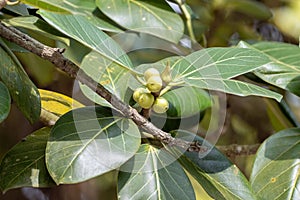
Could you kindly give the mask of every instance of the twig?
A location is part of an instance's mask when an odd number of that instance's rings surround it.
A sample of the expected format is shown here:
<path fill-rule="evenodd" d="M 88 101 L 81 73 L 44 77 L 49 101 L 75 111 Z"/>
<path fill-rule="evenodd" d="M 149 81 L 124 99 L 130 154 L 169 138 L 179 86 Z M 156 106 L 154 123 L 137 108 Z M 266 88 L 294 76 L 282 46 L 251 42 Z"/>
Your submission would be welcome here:
<path fill-rule="evenodd" d="M 9 27 L 5 26 L 1 21 L 0 24 L 0 35 L 7 40 L 17 44 L 22 47 L 46 60 L 50 61 L 57 67 L 68 74 L 71 77 L 80 81 L 81 83 L 86 85 L 98 94 L 109 102 L 127 118 L 131 119 L 139 126 L 145 131 L 149 133 L 162 142 L 168 145 L 180 147 L 189 151 L 194 151 L 199 152 L 206 148 L 201 146 L 196 142 L 188 142 L 180 139 L 174 138 L 168 133 L 163 131 L 155 126 L 142 116 L 133 108 L 121 101 L 118 97 L 111 93 L 105 88 L 100 84 L 95 81 L 85 73 L 80 70 L 78 66 L 63 56 L 64 49 L 56 48 L 49 47 L 30 37 L 22 32 L 18 30 L 13 27 Z"/>
<path fill-rule="evenodd" d="M 193 29 L 192 22 L 192 17 L 188 10 L 187 6 L 185 2 L 185 1 L 180 0 L 176 0 L 176 1 L 180 7 L 180 8 L 182 11 L 186 19 L 186 23 L 187 27 L 190 37 L 193 42 L 196 42 L 196 40 Z"/>
<path fill-rule="evenodd" d="M 251 155 L 256 154 L 256 153 L 258 149 L 261 144 L 245 145 L 231 144 L 233 145 L 223 146 L 217 146 L 218 149 L 222 152 L 229 157 L 240 155 Z"/>

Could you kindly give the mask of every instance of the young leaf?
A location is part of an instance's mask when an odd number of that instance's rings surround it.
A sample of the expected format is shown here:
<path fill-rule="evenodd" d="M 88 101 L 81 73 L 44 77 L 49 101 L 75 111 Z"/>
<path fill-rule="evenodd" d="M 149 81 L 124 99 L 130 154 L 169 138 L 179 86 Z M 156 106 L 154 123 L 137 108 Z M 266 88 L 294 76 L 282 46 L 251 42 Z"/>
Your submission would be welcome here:
<path fill-rule="evenodd" d="M 18 107 L 30 122 L 34 122 L 39 119 L 41 107 L 40 98 L 38 90 L 29 78 L 19 62 L 12 52 L 8 48 L 2 40 L 0 40 L 0 61 L 1 59 L 0 66 L 0 77 L 5 84 L 9 91 L 12 98 L 16 103 Z"/>
<path fill-rule="evenodd" d="M 133 156 L 140 146 L 140 134 L 138 128 L 131 120 L 118 116 L 118 113 L 102 107 L 84 107 L 68 112 L 60 118 L 52 129 L 46 150 L 46 164 L 50 174 L 57 184 L 68 183 L 78 183 L 100 175 L 118 168 Z"/>
<path fill-rule="evenodd" d="M 300 74 L 300 50 L 298 46 L 290 44 L 285 43 L 273 42 L 260 42 L 253 45 L 250 45 L 244 42 L 240 42 L 239 46 L 246 48 L 251 48 L 249 49 L 255 50 L 259 53 L 266 56 L 270 59 L 270 63 L 268 63 L 259 68 L 255 71 L 255 75 L 256 75 L 265 81 L 271 84 L 279 87 L 289 91 L 299 96 L 300 96 L 300 88 L 299 84 L 300 78 L 299 80 Z"/>
<path fill-rule="evenodd" d="M 172 163 L 167 163 L 172 156 L 166 151 L 157 149 L 147 144 L 142 144 L 136 155 L 121 167 L 118 178 L 118 191 L 119 199 L 157 199 L 185 199 L 190 200 L 195 199 L 194 191 L 190 181 L 186 174 L 180 165 L 175 159 Z"/>
<path fill-rule="evenodd" d="M 154 6 L 147 2 L 143 1 L 131 0 L 127 1 L 119 0 L 110 1 L 104 0 L 96 0 L 96 3 L 99 9 L 110 18 L 120 25 L 130 30 L 149 34 L 165 39 L 172 42 L 177 43 L 183 35 L 184 27 L 182 20 L 177 14 L 167 10 Z"/>
<path fill-rule="evenodd" d="M 209 195 L 215 199 L 222 200 L 232 199 L 239 200 L 251 199 L 256 199 L 256 197 L 252 191 L 250 184 L 240 170 L 233 164 L 221 153 L 215 148 L 201 138 L 195 135 L 195 140 L 202 144 L 204 143 L 207 148 L 208 148 L 208 152 L 203 153 L 193 152 L 185 152 L 178 160 L 181 164 L 201 185 Z M 173 148 L 169 150 L 175 155 L 180 155 L 182 154 L 177 148 Z M 191 133 L 179 131 L 177 133 L 179 137 L 192 134 Z"/>
<path fill-rule="evenodd" d="M 6 86 L 0 81 L 0 123 L 6 119 L 10 111 L 10 108 L 11 100 L 9 92 Z"/>
<path fill-rule="evenodd" d="M 21 187 L 48 187 L 56 185 L 51 178 L 46 168 L 45 161 L 45 150 L 47 141 L 49 136 L 50 130 L 49 128 L 45 127 L 34 132 L 12 148 L 6 154 L 3 158 L 0 165 L 0 186 L 3 192 L 4 192 L 10 189 Z"/>
<path fill-rule="evenodd" d="M 283 130 L 277 133 L 268 138 L 260 147 L 257 153 L 250 179 L 251 184 L 255 193 L 262 199 L 298 199 L 300 195 L 299 169 L 300 167 L 300 158 L 299 154 L 300 150 L 300 129 L 297 128 Z"/>

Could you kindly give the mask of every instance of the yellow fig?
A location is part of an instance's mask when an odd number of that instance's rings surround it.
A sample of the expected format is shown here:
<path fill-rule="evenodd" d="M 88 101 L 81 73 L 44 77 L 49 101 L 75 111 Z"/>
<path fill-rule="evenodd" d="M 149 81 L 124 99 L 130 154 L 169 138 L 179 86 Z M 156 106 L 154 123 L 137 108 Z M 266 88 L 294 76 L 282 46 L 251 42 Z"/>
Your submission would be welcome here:
<path fill-rule="evenodd" d="M 152 105 L 154 101 L 154 96 L 150 93 L 142 93 L 139 98 L 137 102 L 142 108 L 147 109 L 151 108 Z"/>
<path fill-rule="evenodd" d="M 164 113 L 169 109 L 169 105 L 168 101 L 164 98 L 162 97 L 158 97 L 154 102 L 153 106 L 152 107 L 153 111 L 157 113 Z"/>
<path fill-rule="evenodd" d="M 134 101 L 138 102 L 139 97 L 140 99 L 141 94 L 146 93 L 150 93 L 150 91 L 145 88 L 138 88 L 134 91 L 133 96 Z"/>
<path fill-rule="evenodd" d="M 157 69 L 153 68 L 148 68 L 144 73 L 144 77 L 146 81 L 151 77 L 154 76 L 160 76 L 160 73 Z"/>
<path fill-rule="evenodd" d="M 146 85 L 148 89 L 152 92 L 159 92 L 161 89 L 163 84 L 162 80 L 160 76 L 151 76 L 147 81 Z"/>

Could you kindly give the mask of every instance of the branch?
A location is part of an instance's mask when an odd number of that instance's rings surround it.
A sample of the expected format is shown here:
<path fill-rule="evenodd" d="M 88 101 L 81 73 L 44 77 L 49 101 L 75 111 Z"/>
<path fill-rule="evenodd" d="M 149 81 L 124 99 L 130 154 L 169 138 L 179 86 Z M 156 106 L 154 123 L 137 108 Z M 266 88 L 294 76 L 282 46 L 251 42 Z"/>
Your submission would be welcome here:
<path fill-rule="evenodd" d="M 22 32 L 18 30 L 13 27 L 8 27 L 1 22 L 0 23 L 0 35 L 4 38 L 11 42 L 15 43 L 22 47 L 46 60 L 50 61 L 58 68 L 65 72 L 71 77 L 80 81 L 81 83 L 86 85 L 106 100 L 111 103 L 111 105 L 121 112 L 125 117 L 131 119 L 140 127 L 145 131 L 149 133 L 162 142 L 168 145 L 173 146 L 177 146 L 190 151 L 202 152 L 207 149 L 196 142 L 188 142 L 184 140 L 174 138 L 168 133 L 163 131 L 155 126 L 137 112 L 138 111 L 121 101 L 118 97 L 111 93 L 99 83 L 95 81 L 85 73 L 75 64 L 63 56 L 64 49 L 56 48 L 49 47 L 30 37 Z"/>
<path fill-rule="evenodd" d="M 222 152 L 229 157 L 240 155 L 251 155 L 256 154 L 256 153 L 258 149 L 261 144 L 245 145 L 231 144 L 233 145 L 225 146 L 217 146 L 217 150 L 218 149 Z"/>

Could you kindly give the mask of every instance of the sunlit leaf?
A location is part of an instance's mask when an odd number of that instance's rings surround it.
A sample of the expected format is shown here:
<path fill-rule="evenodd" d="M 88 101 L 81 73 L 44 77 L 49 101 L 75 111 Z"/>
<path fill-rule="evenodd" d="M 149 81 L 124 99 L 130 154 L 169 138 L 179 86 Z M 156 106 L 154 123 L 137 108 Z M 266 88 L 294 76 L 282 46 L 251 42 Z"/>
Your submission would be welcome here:
<path fill-rule="evenodd" d="M 140 146 L 140 134 L 138 128 L 131 120 L 118 116 L 118 113 L 102 107 L 84 107 L 69 112 L 61 117 L 52 129 L 46 150 L 46 163 L 50 174 L 57 184 L 68 183 L 78 183 L 100 175 L 118 168 L 133 156 Z"/>
<path fill-rule="evenodd" d="M 41 116 L 42 120 L 44 120 L 49 121 L 50 119 L 51 124 L 54 124 L 59 117 L 73 109 L 82 107 L 85 106 L 74 99 L 69 97 L 62 94 L 51 91 L 40 89 L 39 90 L 41 98 L 42 111 Z"/>
<path fill-rule="evenodd" d="M 9 92 L 6 86 L 0 81 L 0 123 L 7 118 L 8 115 L 10 111 L 10 108 L 11 100 Z"/>
<path fill-rule="evenodd" d="M 47 2 L 40 0 L 21 0 L 22 3 L 27 4 L 33 6 L 37 8 L 44 9 L 49 11 L 58 12 L 68 13 L 68 11 L 67 10 L 62 8 L 59 6 L 54 4 L 54 5 L 48 2 Z"/>
<path fill-rule="evenodd" d="M 203 153 L 195 152 L 185 152 L 178 160 L 181 164 L 201 185 L 209 195 L 215 199 L 222 200 L 233 199 L 235 200 L 256 199 L 256 197 L 252 191 L 251 187 L 249 183 L 238 167 L 231 163 L 226 156 L 221 153 L 215 148 L 206 141 L 199 137 L 195 135 L 195 140 L 197 140 L 200 144 L 204 144 L 208 151 Z M 178 131 L 178 137 L 193 134 L 186 132 L 182 131 Z M 176 155 L 180 155 L 183 153 L 175 148 L 170 150 Z"/>
<path fill-rule="evenodd" d="M 50 131 L 50 128 L 43 128 L 34 132 L 28 136 L 22 141 L 10 149 L 3 158 L 0 165 L 0 187 L 4 192 L 10 189 L 21 187 L 49 187 L 55 185 L 48 172 L 46 168 L 45 161 L 45 150 Z"/>
<path fill-rule="evenodd" d="M 171 155 L 165 151 L 157 149 L 147 144 L 143 144 L 135 156 L 126 163 L 120 169 L 118 180 L 118 185 L 119 199 L 155 199 L 185 199 L 190 200 L 195 199 L 194 191 L 189 179 L 180 165 L 175 158 L 172 163 L 167 163 L 170 159 Z"/>
<path fill-rule="evenodd" d="M 129 76 L 125 75 L 129 70 L 125 68 L 114 62 L 111 62 L 107 59 L 103 57 L 97 52 L 91 52 L 84 58 L 81 64 L 81 69 L 84 71 L 97 82 L 98 82 L 115 95 L 119 97 L 123 100 L 126 90 L 127 81 Z M 93 101 L 101 105 L 110 107 L 110 103 L 109 103 L 85 85 L 80 85 L 81 88 L 84 94 Z"/>
<path fill-rule="evenodd" d="M 49 11 L 61 13 L 86 13 L 91 12 L 95 9 L 95 5 L 94 0 L 87 0 L 83 1 L 73 0 L 21 0 L 21 2 L 35 7 L 38 8 Z"/>
<path fill-rule="evenodd" d="M 148 2 L 144 1 L 130 0 L 129 1 L 119 0 L 107 1 L 109 0 L 96 0 L 96 4 L 101 11 L 121 26 L 133 31 L 146 33 L 177 43 L 183 35 L 184 26 L 181 18 L 175 13 L 158 7 L 153 5 Z"/>
<path fill-rule="evenodd" d="M 214 48 L 210 48 L 198 51 L 191 54 L 174 63 L 171 68 L 175 72 L 174 79 L 176 81 L 184 80 L 185 83 L 192 86 L 210 90 L 220 91 L 241 96 L 255 95 L 260 96 L 273 98 L 279 101 L 282 97 L 281 95 L 266 89 L 247 83 L 234 80 L 227 80 L 252 71 L 270 62 L 266 56 L 253 50 L 248 51 L 244 51 L 243 48 L 222 48 L 216 47 Z"/>
<path fill-rule="evenodd" d="M 39 118 L 41 106 L 39 93 L 37 89 L 27 75 L 19 62 L 12 52 L 8 48 L 1 40 L 0 51 L 0 77 L 5 84 L 9 91 L 12 98 L 16 103 L 18 107 L 30 122 L 35 122 Z"/>
<path fill-rule="evenodd" d="M 106 34 L 99 28 L 90 22 L 85 16 L 77 15 L 72 15 L 56 14 L 44 11 L 40 11 L 41 16 L 51 25 L 63 33 L 83 44 L 95 51 L 99 53 L 107 62 L 113 62 L 121 66 L 126 69 L 132 68 L 132 64 L 130 60 L 126 54 L 116 42 Z"/>
<path fill-rule="evenodd" d="M 281 95 L 261 87 L 248 83 L 235 80 L 231 80 L 231 78 L 250 72 L 270 62 L 270 60 L 264 55 L 262 55 L 254 50 L 247 49 L 249 51 L 244 51 L 245 49 L 241 48 L 224 48 L 217 47 L 213 48 L 208 48 L 193 53 L 185 57 L 180 57 L 178 56 L 166 58 L 156 63 L 146 64 L 141 65 L 136 68 L 140 73 L 151 66 L 156 68 L 161 72 L 169 62 L 171 68 L 173 80 L 173 84 L 180 83 L 194 87 L 204 89 L 224 92 L 241 96 L 255 95 L 260 96 L 273 98 L 279 101 L 282 97 Z M 129 84 L 131 88 L 136 88 L 142 85 L 133 79 L 131 79 Z"/>
<path fill-rule="evenodd" d="M 262 144 L 257 153 L 250 179 L 254 192 L 262 199 L 295 200 L 299 198 L 300 194 L 300 183 L 299 179 L 300 161 L 300 129 L 293 128 L 295 129 L 287 129 L 279 132 L 275 134 L 270 137 Z"/>
<path fill-rule="evenodd" d="M 264 65 L 255 71 L 255 75 L 256 75 L 265 81 L 269 83 L 284 89 L 288 90 L 296 95 L 300 96 L 300 51 L 299 47 L 295 45 L 285 43 L 273 42 L 260 42 L 254 45 L 250 45 L 242 41 L 239 45 L 245 48 L 249 48 L 255 50 L 259 53 L 266 56 L 270 59 L 270 63 Z"/>

